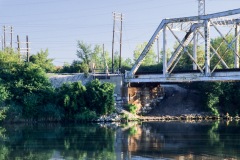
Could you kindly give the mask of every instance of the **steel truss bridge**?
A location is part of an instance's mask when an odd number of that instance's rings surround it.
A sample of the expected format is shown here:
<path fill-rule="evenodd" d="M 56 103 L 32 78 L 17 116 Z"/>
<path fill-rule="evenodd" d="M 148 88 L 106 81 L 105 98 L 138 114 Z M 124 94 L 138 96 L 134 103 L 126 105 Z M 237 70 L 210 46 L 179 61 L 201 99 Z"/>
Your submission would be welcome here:
<path fill-rule="evenodd" d="M 125 82 L 178 82 L 201 81 L 233 81 L 240 80 L 240 74 L 239 61 L 240 57 L 239 52 L 239 39 L 240 31 L 239 27 L 240 21 L 240 9 L 236 9 L 212 14 L 170 19 L 164 19 L 160 24 L 149 41 L 133 66 L 130 71 L 126 71 L 125 76 Z M 162 36 L 162 59 L 163 67 L 162 73 L 154 74 L 144 74 L 136 75 L 136 73 L 148 52 L 156 40 Z M 193 66 L 191 71 L 184 73 L 178 73 L 173 71 L 184 54 L 189 58 Z M 172 36 L 177 42 L 177 46 L 169 57 L 167 53 L 167 37 Z M 212 38 L 216 35 L 221 38 L 221 43 L 217 47 L 210 44 Z M 200 63 L 197 52 L 201 46 L 204 50 L 204 56 L 202 61 Z M 228 52 L 231 52 L 234 60 L 231 65 L 226 59 L 229 58 Z M 220 52 L 221 45 L 227 45 L 226 50 Z M 226 37 L 233 34 L 233 38 L 230 40 Z M 192 45 L 192 50 L 189 52 L 188 46 Z M 217 63 L 213 64 L 213 58 L 217 59 Z M 222 70 L 218 70 L 220 65 Z"/>

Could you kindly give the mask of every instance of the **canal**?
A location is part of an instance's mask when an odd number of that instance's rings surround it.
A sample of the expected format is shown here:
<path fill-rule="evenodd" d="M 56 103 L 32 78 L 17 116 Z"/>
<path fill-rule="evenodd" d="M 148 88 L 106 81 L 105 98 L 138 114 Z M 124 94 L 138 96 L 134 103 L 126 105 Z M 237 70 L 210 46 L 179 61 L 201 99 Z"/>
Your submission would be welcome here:
<path fill-rule="evenodd" d="M 0 127 L 0 160 L 6 160 L 71 160 L 139 160 L 163 160 L 175 159 L 179 160 L 190 159 L 232 159 L 240 159 L 240 130 L 239 123 L 235 121 L 224 121 L 220 122 L 216 121 L 210 122 L 205 121 L 199 122 L 192 121 L 188 122 L 176 122 L 150 122 L 119 124 L 121 123 L 109 124 L 111 123 L 99 124 L 79 124 L 75 125 L 49 124 L 25 125 L 20 124 L 10 125 L 5 125 Z"/>

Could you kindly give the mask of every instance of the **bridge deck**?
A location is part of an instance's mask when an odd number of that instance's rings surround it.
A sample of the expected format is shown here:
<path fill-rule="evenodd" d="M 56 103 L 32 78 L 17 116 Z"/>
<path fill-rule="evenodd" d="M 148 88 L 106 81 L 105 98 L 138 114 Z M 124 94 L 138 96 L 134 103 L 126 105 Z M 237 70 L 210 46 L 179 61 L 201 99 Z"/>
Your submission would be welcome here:
<path fill-rule="evenodd" d="M 200 73 L 193 72 L 183 73 L 173 73 L 169 75 L 165 76 L 162 74 L 143 74 L 135 75 L 135 77 L 133 78 L 125 78 L 125 82 L 135 83 L 148 82 L 167 82 L 171 83 L 178 82 L 184 82 L 203 81 L 239 81 L 240 79 L 240 71 L 218 71 L 220 72 L 215 72 L 210 76 L 205 76 L 204 74 Z"/>

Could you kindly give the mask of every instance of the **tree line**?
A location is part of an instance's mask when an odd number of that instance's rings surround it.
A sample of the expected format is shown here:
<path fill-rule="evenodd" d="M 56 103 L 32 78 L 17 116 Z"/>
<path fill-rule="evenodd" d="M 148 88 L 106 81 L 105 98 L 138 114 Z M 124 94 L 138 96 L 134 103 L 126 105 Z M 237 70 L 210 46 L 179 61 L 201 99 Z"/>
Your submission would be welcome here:
<path fill-rule="evenodd" d="M 11 121 L 48 121 L 86 121 L 94 119 L 101 115 L 105 115 L 114 111 L 114 101 L 113 97 L 114 85 L 109 83 L 102 83 L 98 80 L 94 80 L 85 86 L 78 82 L 64 84 L 59 88 L 53 88 L 46 73 L 51 71 L 53 65 L 51 59 L 47 59 L 48 52 L 42 51 L 37 54 L 30 57 L 30 62 L 27 62 L 11 49 L 7 49 L 0 52 L 0 120 Z"/>

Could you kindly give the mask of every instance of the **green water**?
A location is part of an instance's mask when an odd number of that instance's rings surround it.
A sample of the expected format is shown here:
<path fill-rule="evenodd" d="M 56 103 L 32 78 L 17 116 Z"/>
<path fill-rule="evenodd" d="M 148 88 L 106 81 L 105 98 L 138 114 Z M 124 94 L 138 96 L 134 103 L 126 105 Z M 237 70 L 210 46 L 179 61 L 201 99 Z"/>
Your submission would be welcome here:
<path fill-rule="evenodd" d="M 188 123 L 182 122 L 150 122 L 146 123 L 112 124 L 84 124 L 72 125 L 50 124 L 26 125 L 5 125 L 0 128 L 0 159 L 3 160 L 7 159 L 12 160 L 114 160 L 127 159 L 139 160 L 180 159 L 178 160 L 191 159 L 240 159 L 240 128 L 238 122 L 192 122 Z"/>

